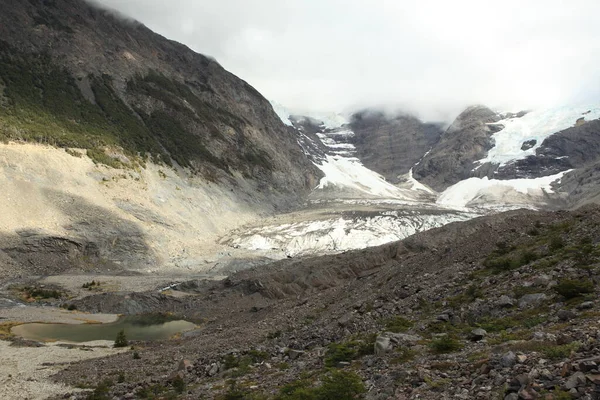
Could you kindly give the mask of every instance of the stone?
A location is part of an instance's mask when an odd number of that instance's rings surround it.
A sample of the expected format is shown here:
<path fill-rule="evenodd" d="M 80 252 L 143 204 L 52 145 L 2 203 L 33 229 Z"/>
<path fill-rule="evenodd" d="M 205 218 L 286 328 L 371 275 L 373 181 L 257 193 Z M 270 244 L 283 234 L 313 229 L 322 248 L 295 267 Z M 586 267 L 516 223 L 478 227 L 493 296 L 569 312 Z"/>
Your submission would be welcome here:
<path fill-rule="evenodd" d="M 577 315 L 572 311 L 570 310 L 560 310 L 559 312 L 558 310 L 557 316 L 561 321 L 566 322 L 576 318 Z"/>
<path fill-rule="evenodd" d="M 535 293 L 531 294 L 527 294 L 521 297 L 518 302 L 518 306 L 521 308 L 527 308 L 537 306 L 542 304 L 547 298 L 547 296 L 543 293 Z"/>
<path fill-rule="evenodd" d="M 522 354 L 518 355 L 517 356 L 517 362 L 521 364 L 525 363 L 526 359 L 527 361 L 527 356 Z"/>
<path fill-rule="evenodd" d="M 211 377 L 215 375 L 219 372 L 219 365 L 216 363 L 212 363 L 207 372 L 207 374 L 210 378 Z"/>
<path fill-rule="evenodd" d="M 182 360 L 181 360 L 178 366 L 178 371 L 191 371 L 193 368 L 193 364 L 190 360 L 184 359 Z"/>
<path fill-rule="evenodd" d="M 585 385 L 586 381 L 587 378 L 583 372 L 577 372 L 568 378 L 566 383 L 565 384 L 565 388 L 568 390 L 576 388 Z"/>
<path fill-rule="evenodd" d="M 512 298 L 506 295 L 502 295 L 499 299 L 497 303 L 498 306 L 502 308 L 509 308 L 514 306 L 515 302 L 516 301 Z"/>
<path fill-rule="evenodd" d="M 450 321 L 450 317 L 449 315 L 444 313 L 437 316 L 436 319 L 439 321 L 445 322 L 449 322 Z"/>
<path fill-rule="evenodd" d="M 171 381 L 173 381 L 177 379 L 184 379 L 185 376 L 184 371 L 175 371 L 168 376 L 168 380 Z"/>
<path fill-rule="evenodd" d="M 392 349 L 391 341 L 390 337 L 386 336 L 379 335 L 376 339 L 374 346 L 374 351 L 376 356 L 381 356 L 386 353 Z"/>
<path fill-rule="evenodd" d="M 470 340 L 473 341 L 479 341 L 483 339 L 487 334 L 487 333 L 484 329 L 478 328 L 477 329 L 473 329 L 470 333 Z"/>
<path fill-rule="evenodd" d="M 386 332 L 386 336 L 388 336 L 392 342 L 392 343 L 405 345 L 410 344 L 414 344 L 418 342 L 423 339 L 420 336 L 407 334 L 403 333 L 398 333 Z"/>
<path fill-rule="evenodd" d="M 290 359 L 291 360 L 295 360 L 297 359 L 305 353 L 304 351 L 292 349 L 288 349 L 288 351 L 287 353 Z"/>
<path fill-rule="evenodd" d="M 516 363 L 516 355 L 512 351 L 508 351 L 510 352 L 504 354 L 501 358 L 500 360 L 500 364 L 502 367 L 509 368 L 513 367 Z"/>
<path fill-rule="evenodd" d="M 577 307 L 579 310 L 583 310 L 590 309 L 594 307 L 594 303 L 591 301 L 585 301 L 577 306 Z"/>
<path fill-rule="evenodd" d="M 519 400 L 519 395 L 516 393 L 510 393 L 504 397 L 504 400 Z"/>
<path fill-rule="evenodd" d="M 543 275 L 538 276 L 534 279 L 533 284 L 534 286 L 541 287 L 546 287 L 551 282 L 551 278 L 547 275 L 543 274 Z"/>
<path fill-rule="evenodd" d="M 580 371 L 585 372 L 583 373 L 588 372 L 592 370 L 597 369 L 598 366 L 596 362 L 590 360 L 586 360 L 579 363 L 579 367 Z"/>
<path fill-rule="evenodd" d="M 518 394 L 519 398 L 523 400 L 533 400 L 538 398 L 541 396 L 532 388 L 525 388 L 518 392 Z"/>

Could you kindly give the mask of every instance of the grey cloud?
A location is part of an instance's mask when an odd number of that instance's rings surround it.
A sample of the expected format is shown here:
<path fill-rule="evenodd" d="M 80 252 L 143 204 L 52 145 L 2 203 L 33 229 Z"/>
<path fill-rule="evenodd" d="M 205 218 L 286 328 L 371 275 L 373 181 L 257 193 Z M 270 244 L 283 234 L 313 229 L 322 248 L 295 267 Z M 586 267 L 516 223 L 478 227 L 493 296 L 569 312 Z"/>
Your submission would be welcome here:
<path fill-rule="evenodd" d="M 520 109 L 564 103 L 597 101 L 600 94 L 600 27 L 597 22 L 600 6 L 598 0 L 539 0 L 490 2 L 470 0 L 445 1 L 441 0 L 174 0 L 96 0 L 101 3 L 139 20 L 162 35 L 186 44 L 197 51 L 214 57 L 226 68 L 249 82 L 266 96 L 295 110 L 342 111 L 368 106 L 399 108 L 415 113 L 426 119 L 449 119 L 468 104 L 481 103 L 503 109 Z"/>

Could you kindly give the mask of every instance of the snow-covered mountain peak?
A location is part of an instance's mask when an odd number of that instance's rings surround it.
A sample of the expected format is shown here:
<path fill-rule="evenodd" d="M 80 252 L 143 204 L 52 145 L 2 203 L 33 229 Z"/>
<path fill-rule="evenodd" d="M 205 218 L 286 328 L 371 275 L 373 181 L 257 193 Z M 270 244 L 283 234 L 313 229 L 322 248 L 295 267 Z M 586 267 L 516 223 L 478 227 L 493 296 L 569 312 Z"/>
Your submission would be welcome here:
<path fill-rule="evenodd" d="M 490 124 L 502 128 L 493 134 L 494 147 L 490 149 L 486 157 L 478 161 L 479 164 L 492 163 L 502 165 L 525 158 L 531 155 L 535 155 L 537 150 L 545 139 L 553 134 L 574 126 L 582 122 L 600 118 L 600 106 L 573 106 L 536 110 L 531 111 L 519 117 L 514 114 L 500 121 Z"/>

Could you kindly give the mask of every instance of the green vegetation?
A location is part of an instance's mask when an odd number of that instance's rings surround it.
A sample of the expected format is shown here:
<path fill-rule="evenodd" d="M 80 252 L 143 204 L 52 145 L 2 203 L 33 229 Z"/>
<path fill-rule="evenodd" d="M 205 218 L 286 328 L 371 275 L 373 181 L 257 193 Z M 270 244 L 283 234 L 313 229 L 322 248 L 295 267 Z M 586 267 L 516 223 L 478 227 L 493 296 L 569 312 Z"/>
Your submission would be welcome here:
<path fill-rule="evenodd" d="M 59 299 L 62 297 L 63 293 L 58 290 L 54 289 L 48 289 L 40 287 L 31 287 L 27 286 L 22 289 L 23 295 L 24 293 L 25 298 L 30 298 L 35 300 L 52 299 Z"/>
<path fill-rule="evenodd" d="M 104 380 L 98 384 L 92 393 L 87 396 L 87 400 L 106 400 L 110 399 L 109 395 L 110 387 L 113 386 L 113 382 L 109 380 Z"/>
<path fill-rule="evenodd" d="M 417 353 L 409 348 L 405 347 L 396 347 L 394 350 L 395 354 L 393 358 L 389 361 L 393 364 L 403 364 L 410 361 L 414 359 L 417 354 Z"/>
<path fill-rule="evenodd" d="M 594 291 L 594 286 L 593 282 L 587 279 L 577 280 L 566 279 L 562 279 L 559 283 L 554 289 L 558 294 L 562 296 L 566 299 L 571 299 L 583 296 L 583 295 L 593 293 Z"/>
<path fill-rule="evenodd" d="M 456 308 L 460 307 L 460 305 L 470 303 L 474 301 L 478 298 L 483 298 L 483 293 L 479 287 L 475 284 L 471 284 L 464 292 L 455 296 L 448 298 L 448 302 L 451 307 Z"/>
<path fill-rule="evenodd" d="M 367 391 L 360 377 L 352 372 L 340 370 L 334 370 L 321 377 L 321 382 L 320 386 L 314 386 L 311 381 L 305 379 L 292 382 L 282 387 L 279 393 L 275 398 L 277 400 L 352 400 L 361 394 Z"/>
<path fill-rule="evenodd" d="M 431 340 L 430 347 L 432 352 L 438 354 L 449 353 L 454 352 L 459 350 L 463 347 L 461 343 L 454 337 L 449 335 L 445 335 L 437 339 Z"/>
<path fill-rule="evenodd" d="M 126 337 L 125 332 L 126 331 L 122 330 L 118 332 L 114 343 L 114 347 L 116 348 L 127 347 L 128 345 L 128 341 Z"/>
<path fill-rule="evenodd" d="M 179 375 L 178 375 L 172 380 L 172 385 L 174 389 L 177 394 L 182 394 L 186 388 L 186 384 L 183 378 Z"/>
<path fill-rule="evenodd" d="M 372 334 L 366 336 L 357 338 L 357 339 L 342 343 L 333 343 L 329 345 L 324 359 L 326 367 L 337 367 L 340 362 L 349 362 L 353 360 L 369 354 L 373 354 L 374 350 L 374 346 L 377 334 Z"/>
<path fill-rule="evenodd" d="M 384 321 L 385 326 L 386 330 L 394 333 L 398 333 L 405 332 L 415 324 L 413 322 L 403 317 L 399 316 L 394 316 Z"/>
<path fill-rule="evenodd" d="M 96 282 L 94 279 L 93 281 L 84 283 L 82 286 L 82 288 L 86 289 L 91 290 L 96 287 L 98 287 L 100 286 L 100 282 Z"/>
<path fill-rule="evenodd" d="M 0 141 L 16 140 L 38 142 L 64 148 L 86 148 L 88 156 L 95 162 L 121 168 L 121 162 L 107 155 L 105 148 L 120 148 L 133 160 L 145 160 L 149 154 L 155 162 L 164 162 L 171 165 L 173 159 L 183 166 L 194 168 L 195 162 L 212 164 L 224 170 L 228 168 L 225 162 L 211 153 L 206 147 L 206 141 L 222 138 L 220 129 L 227 124 L 238 131 L 246 124 L 244 120 L 224 110 L 215 108 L 199 99 L 186 85 L 153 72 L 144 77 L 137 77 L 128 82 L 127 92 L 133 97 L 149 96 L 168 105 L 161 111 L 146 111 L 131 108 L 115 90 L 111 75 L 79 77 L 79 84 L 90 87 L 95 104 L 84 97 L 76 81 L 69 71 L 52 63 L 51 57 L 45 54 L 34 55 L 22 53 L 0 40 L 0 88 L 4 88 L 2 96 L 4 106 L 0 108 Z M 246 146 L 243 155 L 254 164 L 269 168 L 271 162 L 264 153 Z M 193 132 L 208 132 L 208 138 Z M 57 26 L 50 20 L 43 23 Z"/>
<path fill-rule="evenodd" d="M 235 378 L 243 376 L 247 374 L 251 371 L 251 365 L 260 363 L 266 360 L 271 356 L 268 353 L 256 350 L 251 350 L 243 355 L 238 355 L 228 354 L 224 359 L 224 364 L 225 370 L 232 370 L 229 374 L 230 376 Z"/>

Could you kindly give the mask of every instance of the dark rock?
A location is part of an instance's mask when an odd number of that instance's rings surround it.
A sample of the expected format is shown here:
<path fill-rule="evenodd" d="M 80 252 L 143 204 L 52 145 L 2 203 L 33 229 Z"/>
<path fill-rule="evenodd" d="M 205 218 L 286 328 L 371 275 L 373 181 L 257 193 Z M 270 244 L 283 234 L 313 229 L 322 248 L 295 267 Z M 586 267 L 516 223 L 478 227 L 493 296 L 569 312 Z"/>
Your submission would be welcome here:
<path fill-rule="evenodd" d="M 399 183 L 398 176 L 406 174 L 419 161 L 421 157 L 437 143 L 442 134 L 441 126 L 436 124 L 424 123 L 412 116 L 406 115 L 387 116 L 382 112 L 371 110 L 365 110 L 354 114 L 351 119 L 350 125 L 354 133 L 353 143 L 357 150 L 357 155 L 366 167 L 379 173 L 392 183 Z"/>
<path fill-rule="evenodd" d="M 515 302 L 516 301 L 512 298 L 506 295 L 501 295 L 497 303 L 498 306 L 504 308 L 509 308 L 514 306 Z"/>
<path fill-rule="evenodd" d="M 287 353 L 291 360 L 295 360 L 302 356 L 305 352 L 300 350 L 290 349 L 287 352 Z"/>
<path fill-rule="evenodd" d="M 502 117 L 485 106 L 474 106 L 468 108 L 460 114 L 442 136 L 440 140 L 413 170 L 415 178 L 440 192 L 461 180 L 471 177 L 475 166 L 475 161 L 482 159 L 493 146 L 491 137 L 493 133 L 490 123 L 498 122 Z"/>
<path fill-rule="evenodd" d="M 577 307 L 579 310 L 583 310 L 592 309 L 594 306 L 594 302 L 590 301 L 585 301 L 578 305 Z"/>
<path fill-rule="evenodd" d="M 537 143 L 537 140 L 533 139 L 523 142 L 523 143 L 521 147 L 521 150 L 525 151 L 530 149 L 534 147 Z"/>
<path fill-rule="evenodd" d="M 564 322 L 569 321 L 577 317 L 577 316 L 573 311 L 569 310 L 561 310 L 557 312 L 557 316 L 559 319 L 560 320 Z"/>
<path fill-rule="evenodd" d="M 501 366 L 506 368 L 510 368 L 516 364 L 516 354 L 511 351 L 507 353 L 506 353 L 502 356 L 500 360 L 500 364 Z"/>
<path fill-rule="evenodd" d="M 569 377 L 565 384 L 565 389 L 570 390 L 578 387 L 583 386 L 586 384 L 586 379 L 587 379 L 584 373 L 579 371 L 575 373 Z"/>
<path fill-rule="evenodd" d="M 483 339 L 487 334 L 487 333 L 484 329 L 478 328 L 477 329 L 473 329 L 470 333 L 469 337 L 471 341 L 479 341 Z"/>

